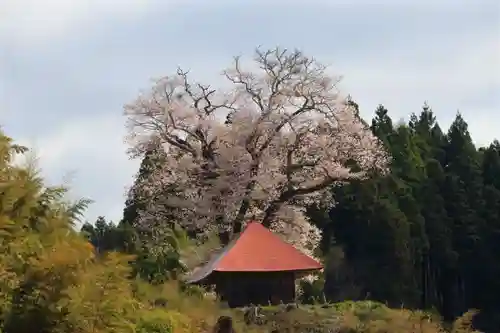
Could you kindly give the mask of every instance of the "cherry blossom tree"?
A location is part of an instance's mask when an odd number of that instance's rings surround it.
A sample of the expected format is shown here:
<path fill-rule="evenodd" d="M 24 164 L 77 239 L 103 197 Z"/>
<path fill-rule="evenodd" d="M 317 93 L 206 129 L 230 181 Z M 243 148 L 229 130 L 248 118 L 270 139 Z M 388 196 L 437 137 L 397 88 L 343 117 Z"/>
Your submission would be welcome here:
<path fill-rule="evenodd" d="M 175 75 L 162 78 L 156 81 L 152 89 L 125 107 L 132 156 L 141 156 L 153 145 L 163 147 L 165 163 L 147 179 L 136 185 L 136 192 L 148 198 L 149 206 L 142 212 L 139 224 L 160 231 L 166 215 L 185 227 L 212 230 L 239 232 L 248 219 L 255 218 L 266 226 L 285 235 L 286 239 L 309 253 L 319 243 L 320 231 L 309 223 L 303 211 L 306 204 L 334 202 L 329 196 L 331 185 L 368 177 L 371 172 L 387 172 L 388 157 L 381 144 L 359 116 L 355 107 L 336 89 L 339 79 L 328 74 L 326 67 L 299 51 L 290 51 L 277 48 L 269 51 L 256 50 L 253 70 L 245 70 L 240 58 L 235 58 L 234 65 L 222 73 L 231 85 L 229 91 L 190 81 L 187 72 L 179 69 Z"/>

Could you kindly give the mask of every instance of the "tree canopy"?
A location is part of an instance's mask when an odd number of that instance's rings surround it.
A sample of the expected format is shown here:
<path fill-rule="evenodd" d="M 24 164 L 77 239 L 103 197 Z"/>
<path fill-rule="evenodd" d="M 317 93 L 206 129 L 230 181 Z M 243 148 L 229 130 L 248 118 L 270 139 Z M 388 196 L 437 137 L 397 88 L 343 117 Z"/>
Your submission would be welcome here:
<path fill-rule="evenodd" d="M 125 106 L 132 155 L 143 160 L 126 199 L 122 220 L 113 222 L 102 216 L 76 230 L 91 200 L 68 201 L 66 186 L 48 186 L 34 163 L 17 163 L 17 157 L 28 152 L 0 131 L 0 333 L 125 332 L 199 333 L 209 331 L 221 315 L 231 315 L 238 332 L 288 332 L 314 329 L 319 332 L 436 332 L 472 333 L 472 323 L 486 332 L 496 332 L 500 326 L 498 299 L 500 290 L 500 144 L 497 140 L 485 147 L 476 148 L 464 117 L 458 113 L 448 129 L 442 128 L 428 103 L 406 121 L 394 122 L 389 109 L 379 104 L 371 121 L 361 120 L 358 103 L 337 91 L 337 78 L 330 76 L 324 66 L 300 52 L 276 49 L 256 52 L 253 70 L 246 71 L 239 57 L 224 74 L 231 87 L 225 90 L 193 82 L 183 70 L 157 81 L 151 90 Z M 298 308 L 268 307 L 256 324 L 237 311 L 225 309 L 210 290 L 183 284 L 183 274 L 204 260 L 228 238 L 221 236 L 239 232 L 250 218 L 261 222 L 303 251 L 322 260 L 327 268 L 314 280 L 302 280 L 298 286 Z"/>
<path fill-rule="evenodd" d="M 326 67 L 299 51 L 276 50 L 257 51 L 255 57 L 255 71 L 245 70 L 240 59 L 235 57 L 234 66 L 223 73 L 231 85 L 231 90 L 222 90 L 191 81 L 186 72 L 179 69 L 175 75 L 159 79 L 149 93 L 141 95 L 133 102 L 125 106 L 132 154 L 143 154 L 159 146 L 163 161 L 145 181 L 137 182 L 134 191 L 150 199 L 137 222 L 143 225 L 155 225 L 151 230 L 163 231 L 166 218 L 187 227 L 239 232 L 244 222 L 251 218 L 258 219 L 266 226 L 285 235 L 288 240 L 308 252 L 315 248 L 320 238 L 319 231 L 309 223 L 303 212 L 306 205 L 312 202 L 330 203 L 328 190 L 331 185 L 366 178 L 370 173 L 387 171 L 388 156 L 381 143 L 359 116 L 357 109 L 336 89 L 338 80 L 327 73 Z"/>

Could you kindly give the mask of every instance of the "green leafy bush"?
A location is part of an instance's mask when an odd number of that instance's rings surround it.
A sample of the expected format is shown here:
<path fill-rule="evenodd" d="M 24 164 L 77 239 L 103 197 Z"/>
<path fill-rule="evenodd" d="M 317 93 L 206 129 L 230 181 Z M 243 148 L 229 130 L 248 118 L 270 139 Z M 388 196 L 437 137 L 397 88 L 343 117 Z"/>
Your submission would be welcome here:
<path fill-rule="evenodd" d="M 189 318 L 175 311 L 169 311 L 154 309 L 143 312 L 138 321 L 136 329 L 137 333 L 174 333 L 190 332 Z"/>

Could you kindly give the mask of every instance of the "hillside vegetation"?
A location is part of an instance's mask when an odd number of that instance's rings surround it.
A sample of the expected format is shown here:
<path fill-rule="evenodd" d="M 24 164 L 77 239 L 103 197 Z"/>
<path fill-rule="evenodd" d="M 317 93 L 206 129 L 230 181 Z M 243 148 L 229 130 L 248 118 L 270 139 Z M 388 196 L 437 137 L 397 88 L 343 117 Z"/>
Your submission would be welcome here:
<path fill-rule="evenodd" d="M 496 141 L 481 149 L 474 146 L 466 120 L 458 113 L 447 131 L 442 130 L 428 104 L 406 122 L 394 123 L 387 109 L 380 104 L 370 124 L 360 117 L 358 104 L 351 98 L 342 97 L 337 88 L 338 80 L 321 64 L 301 52 L 278 49 L 256 51 L 253 71 L 245 70 L 238 58 L 224 74 L 229 83 L 225 91 L 192 81 L 185 70 L 156 81 L 150 90 L 125 106 L 131 157 L 143 159 L 128 195 L 121 220 L 112 222 L 101 216 L 93 223 L 82 221 L 89 200 L 68 201 L 68 188 L 47 185 L 33 161 L 20 164 L 19 156 L 29 154 L 8 137 L 0 133 L 0 333 L 127 332 L 185 333 L 210 332 L 221 315 L 232 318 L 237 332 L 284 332 L 393 333 L 475 332 L 471 323 L 487 333 L 499 331 L 500 263 L 500 143 Z M 182 277 L 242 230 L 248 220 L 256 220 L 305 253 L 324 262 L 324 273 L 299 281 L 296 305 L 230 310 L 208 290 L 183 284 Z"/>
<path fill-rule="evenodd" d="M 33 167 L 19 166 L 13 163 L 13 156 L 25 149 L 14 145 L 8 137 L 0 135 L 0 176 L 2 187 L 0 199 L 0 282 L 0 332 L 7 333 L 117 332 L 166 333 L 210 332 L 218 316 L 225 314 L 234 317 L 237 332 L 346 332 L 440 332 L 441 328 L 437 322 L 429 322 L 430 316 L 404 310 L 391 310 L 376 303 L 343 303 L 330 306 L 303 306 L 298 309 L 262 308 L 262 321 L 252 321 L 251 326 L 245 326 L 243 314 L 239 311 L 230 312 L 196 287 L 186 288 L 174 281 L 153 284 L 132 275 L 134 257 L 116 252 L 101 254 L 78 232 L 74 230 L 74 225 L 85 207 L 87 201 L 69 202 L 65 199 L 65 188 L 48 187 Z M 466 328 L 460 328 L 458 322 L 452 332 L 473 332 Z"/>

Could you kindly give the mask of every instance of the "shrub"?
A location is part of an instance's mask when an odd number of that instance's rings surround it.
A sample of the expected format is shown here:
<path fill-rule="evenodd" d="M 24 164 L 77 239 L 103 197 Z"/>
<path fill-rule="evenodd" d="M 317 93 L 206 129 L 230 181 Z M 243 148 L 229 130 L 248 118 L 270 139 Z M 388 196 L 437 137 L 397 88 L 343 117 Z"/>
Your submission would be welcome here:
<path fill-rule="evenodd" d="M 142 311 L 137 324 L 136 333 L 184 333 L 193 332 L 190 325 L 190 319 L 184 315 L 176 311 L 170 311 L 155 309 L 149 309 L 146 311 Z"/>

